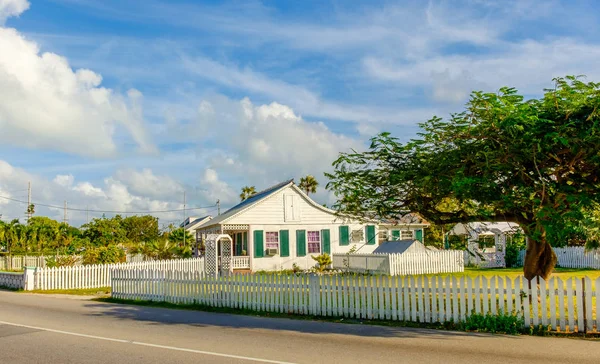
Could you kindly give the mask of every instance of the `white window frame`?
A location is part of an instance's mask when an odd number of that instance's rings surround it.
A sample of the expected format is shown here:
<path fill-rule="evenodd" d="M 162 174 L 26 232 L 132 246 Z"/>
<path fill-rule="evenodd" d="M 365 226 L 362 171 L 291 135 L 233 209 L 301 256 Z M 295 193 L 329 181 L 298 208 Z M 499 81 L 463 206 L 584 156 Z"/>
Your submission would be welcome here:
<path fill-rule="evenodd" d="M 414 231 L 412 230 L 400 230 L 400 240 L 403 240 L 414 239 Z"/>
<path fill-rule="evenodd" d="M 306 235 L 307 243 L 307 254 L 321 254 L 322 250 L 322 236 L 321 231 L 315 230 L 311 231 L 307 231 Z M 310 233 L 316 233 L 319 239 L 318 241 L 319 247 L 319 251 L 317 252 L 311 252 L 310 249 L 310 243 L 315 244 L 318 242 L 312 241 L 309 240 Z"/>
<path fill-rule="evenodd" d="M 265 234 L 265 249 L 277 249 L 279 252 L 279 246 L 280 242 L 279 233 L 278 231 L 266 231 Z M 269 236 L 271 235 L 276 237 L 276 241 L 269 241 Z"/>
<path fill-rule="evenodd" d="M 382 243 L 388 241 L 388 235 L 389 235 L 387 230 L 380 230 L 379 232 L 378 241 L 380 245 Z"/>

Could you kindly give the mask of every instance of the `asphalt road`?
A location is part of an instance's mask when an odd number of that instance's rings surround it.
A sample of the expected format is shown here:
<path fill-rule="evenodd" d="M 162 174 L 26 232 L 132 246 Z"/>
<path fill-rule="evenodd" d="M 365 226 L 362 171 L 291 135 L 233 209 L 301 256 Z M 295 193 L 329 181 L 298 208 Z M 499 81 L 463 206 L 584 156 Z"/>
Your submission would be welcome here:
<path fill-rule="evenodd" d="M 100 303 L 84 299 L 57 297 L 0 291 L 0 363 L 22 364 L 27 363 L 61 364 L 66 363 L 323 363 L 464 363 L 600 363 L 600 342 L 577 339 L 499 336 L 430 330 L 342 324 L 197 312 Z"/>

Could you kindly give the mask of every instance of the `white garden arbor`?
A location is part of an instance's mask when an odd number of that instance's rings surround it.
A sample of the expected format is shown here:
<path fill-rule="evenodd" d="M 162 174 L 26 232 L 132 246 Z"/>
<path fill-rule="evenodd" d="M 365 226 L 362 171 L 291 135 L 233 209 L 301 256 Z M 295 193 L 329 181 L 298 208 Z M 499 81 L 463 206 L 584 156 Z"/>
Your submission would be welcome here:
<path fill-rule="evenodd" d="M 207 234 L 205 237 L 205 274 L 209 276 L 227 275 L 233 272 L 232 260 L 233 244 L 233 239 L 227 234 Z"/>
<path fill-rule="evenodd" d="M 470 223 L 457 223 L 448 234 L 451 235 L 460 235 L 468 237 L 467 251 L 468 257 L 465 253 L 465 262 L 474 260 L 476 265 L 489 268 L 496 267 L 506 267 L 505 257 L 505 253 L 507 238 L 511 238 L 515 234 L 523 232 L 518 224 L 509 222 L 472 222 Z M 495 248 L 488 251 L 480 249 L 479 244 L 479 239 L 485 236 L 494 236 Z"/>

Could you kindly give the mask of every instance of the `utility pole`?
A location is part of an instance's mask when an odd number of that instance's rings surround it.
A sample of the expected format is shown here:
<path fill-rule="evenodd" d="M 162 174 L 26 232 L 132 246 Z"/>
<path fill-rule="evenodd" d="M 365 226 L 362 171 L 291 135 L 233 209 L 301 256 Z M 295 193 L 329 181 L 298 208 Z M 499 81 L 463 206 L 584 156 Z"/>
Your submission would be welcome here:
<path fill-rule="evenodd" d="M 64 204 L 64 216 L 63 221 L 66 225 L 67 223 L 67 202 L 65 199 Z"/>
<path fill-rule="evenodd" d="M 186 238 L 186 228 L 185 230 L 186 224 L 186 193 L 184 190 L 183 197 L 183 213 L 184 217 L 183 224 L 183 245 L 185 248 Z"/>
<path fill-rule="evenodd" d="M 220 215 L 220 200 L 217 200 L 216 205 L 217 203 L 218 215 Z"/>
<path fill-rule="evenodd" d="M 30 221 L 32 215 L 31 206 L 31 182 L 28 182 L 28 194 L 27 213 L 27 221 L 29 224 L 29 219 Z"/>

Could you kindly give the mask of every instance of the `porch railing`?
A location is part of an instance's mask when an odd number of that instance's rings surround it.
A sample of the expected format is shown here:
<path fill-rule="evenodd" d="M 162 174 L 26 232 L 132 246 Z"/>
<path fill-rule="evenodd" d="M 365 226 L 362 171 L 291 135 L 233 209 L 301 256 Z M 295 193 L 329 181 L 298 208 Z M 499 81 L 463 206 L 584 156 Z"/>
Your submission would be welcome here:
<path fill-rule="evenodd" d="M 248 256 L 233 256 L 232 259 L 232 265 L 233 269 L 250 269 L 250 257 Z"/>

